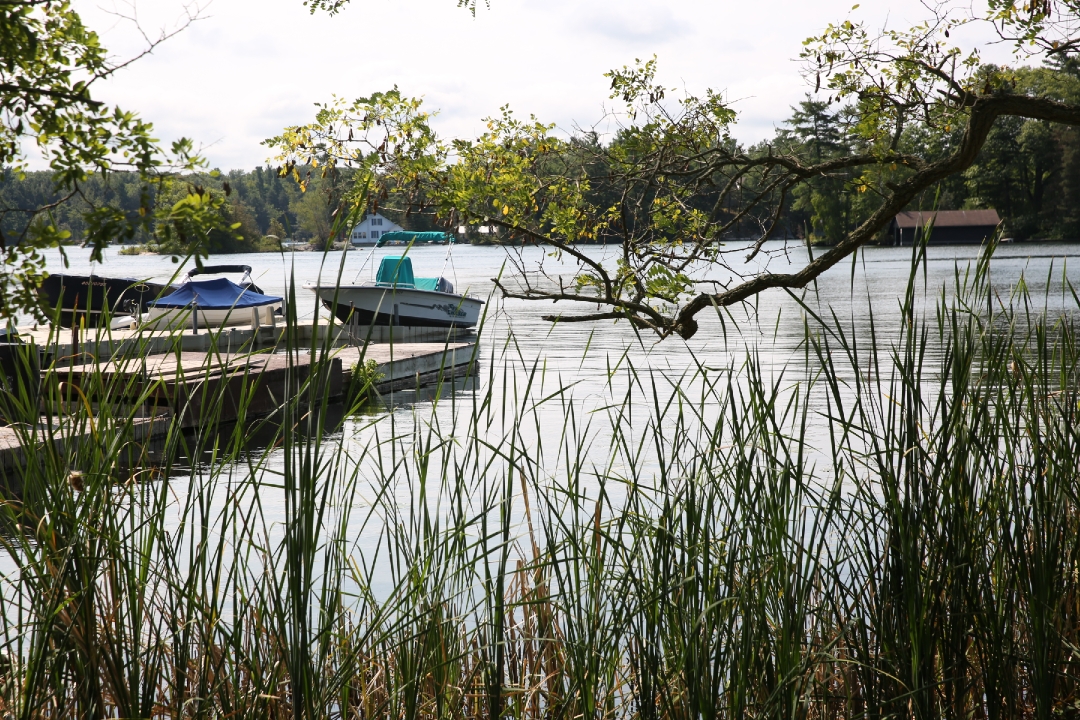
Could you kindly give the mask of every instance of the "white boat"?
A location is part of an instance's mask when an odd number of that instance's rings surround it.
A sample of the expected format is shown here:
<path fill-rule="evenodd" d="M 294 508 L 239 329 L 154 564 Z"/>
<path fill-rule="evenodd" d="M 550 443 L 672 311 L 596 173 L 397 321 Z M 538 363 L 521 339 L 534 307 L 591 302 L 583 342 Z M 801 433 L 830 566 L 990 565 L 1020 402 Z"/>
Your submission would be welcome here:
<path fill-rule="evenodd" d="M 375 281 L 362 284 L 339 284 L 331 285 L 309 284 L 304 287 L 316 293 L 321 303 L 342 322 L 360 325 L 389 325 L 409 327 L 468 328 L 477 325 L 484 302 L 477 298 L 455 293 L 453 286 L 445 277 L 419 278 L 413 276 L 411 259 L 407 257 L 387 257 L 382 259 Z"/>
<path fill-rule="evenodd" d="M 210 266 L 189 271 L 188 280 L 171 294 L 149 303 L 146 311 L 140 318 L 139 329 L 173 330 L 190 328 L 194 330 L 235 326 L 248 326 L 275 325 L 282 308 L 282 297 L 264 295 L 261 289 L 250 281 L 251 267 L 246 266 Z M 240 286 L 225 278 L 200 281 L 191 279 L 196 275 L 244 272 Z"/>

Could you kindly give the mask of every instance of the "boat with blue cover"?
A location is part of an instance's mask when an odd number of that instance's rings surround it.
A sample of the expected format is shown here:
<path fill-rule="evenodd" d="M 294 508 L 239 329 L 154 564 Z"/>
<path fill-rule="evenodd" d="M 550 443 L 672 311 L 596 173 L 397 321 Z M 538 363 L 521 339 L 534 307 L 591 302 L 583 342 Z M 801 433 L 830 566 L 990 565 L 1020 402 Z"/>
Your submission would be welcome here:
<path fill-rule="evenodd" d="M 382 258 L 374 281 L 362 284 L 338 284 L 332 285 L 310 284 L 304 287 L 315 292 L 321 303 L 344 323 L 354 323 L 360 325 L 389 325 L 410 327 L 471 328 L 478 322 L 483 301 L 477 298 L 456 293 L 453 284 L 444 277 L 415 277 L 411 259 L 405 256 L 392 256 Z"/>
<path fill-rule="evenodd" d="M 251 266 L 209 266 L 192 270 L 186 282 L 170 294 L 148 303 L 147 310 L 140 319 L 139 327 L 144 329 L 207 328 L 248 325 L 255 327 L 275 324 L 277 314 L 281 313 L 282 297 L 263 294 L 260 288 L 250 281 Z M 218 273 L 244 272 L 241 284 L 237 284 L 225 277 L 206 280 L 193 280 L 194 275 Z"/>

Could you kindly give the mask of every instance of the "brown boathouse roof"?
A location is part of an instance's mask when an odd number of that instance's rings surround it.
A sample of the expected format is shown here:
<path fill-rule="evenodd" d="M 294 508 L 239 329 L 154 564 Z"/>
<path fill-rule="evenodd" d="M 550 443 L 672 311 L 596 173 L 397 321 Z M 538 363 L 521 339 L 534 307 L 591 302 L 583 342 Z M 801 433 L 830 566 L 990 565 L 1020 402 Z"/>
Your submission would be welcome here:
<path fill-rule="evenodd" d="M 900 229 L 923 227 L 932 220 L 935 228 L 950 227 L 976 227 L 997 226 L 1001 220 L 996 210 L 961 210 L 930 212 L 932 211 L 904 211 L 897 214 L 894 220 Z"/>

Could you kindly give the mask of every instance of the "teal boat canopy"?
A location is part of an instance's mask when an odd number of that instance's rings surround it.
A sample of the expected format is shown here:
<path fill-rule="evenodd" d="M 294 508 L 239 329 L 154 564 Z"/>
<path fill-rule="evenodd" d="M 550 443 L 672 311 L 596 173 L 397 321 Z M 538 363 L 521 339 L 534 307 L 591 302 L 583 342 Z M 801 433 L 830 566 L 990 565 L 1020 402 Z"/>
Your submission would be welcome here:
<path fill-rule="evenodd" d="M 452 286 L 443 278 L 415 278 L 415 289 L 444 292 L 452 292 Z"/>
<path fill-rule="evenodd" d="M 415 286 L 415 280 L 410 257 L 392 257 L 388 256 L 382 259 L 376 276 L 376 283 L 381 284 L 404 285 Z"/>
<path fill-rule="evenodd" d="M 451 233 L 441 232 L 388 231 L 382 234 L 378 239 L 377 246 L 380 247 L 386 244 L 446 244 L 454 242 L 454 237 Z"/>
<path fill-rule="evenodd" d="M 414 277 L 411 260 L 409 257 L 389 256 L 382 259 L 376 276 L 376 283 L 380 285 L 387 285 L 411 287 L 420 290 L 425 290 L 449 293 L 453 293 L 453 285 L 443 277 L 425 278 Z"/>

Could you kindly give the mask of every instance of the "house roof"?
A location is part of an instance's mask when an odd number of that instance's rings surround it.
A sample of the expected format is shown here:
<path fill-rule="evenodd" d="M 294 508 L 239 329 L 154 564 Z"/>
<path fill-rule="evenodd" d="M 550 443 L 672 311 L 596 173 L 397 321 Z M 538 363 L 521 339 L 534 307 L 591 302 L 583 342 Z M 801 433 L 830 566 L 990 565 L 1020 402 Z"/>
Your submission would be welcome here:
<path fill-rule="evenodd" d="M 1000 223 L 1000 218 L 996 210 L 961 210 L 930 212 L 932 211 L 905 211 L 897 214 L 894 220 L 901 229 L 922 227 L 933 220 L 935 227 L 958 227 L 973 226 L 980 227 L 995 226 Z"/>

